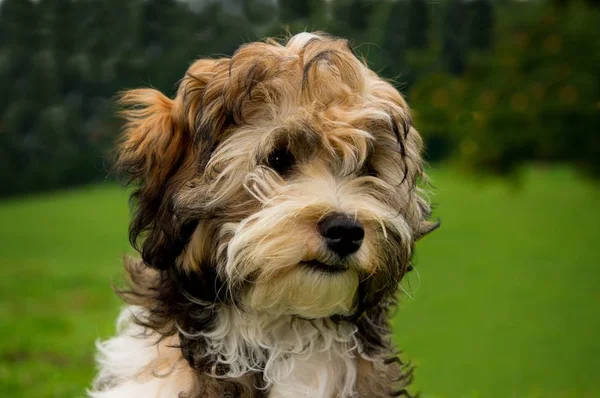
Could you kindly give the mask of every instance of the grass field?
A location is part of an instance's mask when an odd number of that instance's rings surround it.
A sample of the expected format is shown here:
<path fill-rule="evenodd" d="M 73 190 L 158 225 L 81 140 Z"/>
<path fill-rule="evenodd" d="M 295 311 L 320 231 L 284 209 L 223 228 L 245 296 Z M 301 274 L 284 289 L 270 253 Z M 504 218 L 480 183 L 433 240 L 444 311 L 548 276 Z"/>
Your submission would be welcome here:
<path fill-rule="evenodd" d="M 453 172 L 437 172 L 432 175 L 438 192 L 434 198 L 443 227 L 418 245 L 416 265 L 420 278 L 414 272 L 404 286 L 413 298 L 404 298 L 395 321 L 397 341 L 417 366 L 416 385 L 426 398 L 451 397 L 600 397 L 600 241 L 600 187 L 564 169 L 531 169 L 526 172 L 520 186 L 494 180 L 470 181 Z M 108 185 L 0 202 L 0 397 L 80 397 L 93 376 L 94 339 L 110 336 L 120 304 L 111 291 L 110 283 L 120 275 L 120 257 L 129 250 L 126 235 L 128 213 L 125 193 L 115 186 Z"/>

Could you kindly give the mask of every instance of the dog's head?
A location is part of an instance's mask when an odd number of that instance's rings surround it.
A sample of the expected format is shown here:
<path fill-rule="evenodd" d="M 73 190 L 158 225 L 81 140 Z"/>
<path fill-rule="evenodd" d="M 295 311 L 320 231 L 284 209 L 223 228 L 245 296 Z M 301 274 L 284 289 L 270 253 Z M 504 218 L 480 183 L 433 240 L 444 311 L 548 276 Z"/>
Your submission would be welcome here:
<path fill-rule="evenodd" d="M 139 187 L 132 196 L 138 209 L 130 227 L 131 241 L 139 244 L 146 265 L 190 275 L 229 294 L 224 298 L 247 310 L 312 318 L 336 315 L 351 316 L 380 300 L 383 295 L 393 293 L 407 269 L 415 241 L 438 226 L 428 221 L 430 210 L 416 185 L 423 176 L 420 136 L 412 126 L 408 107 L 399 92 L 355 57 L 345 41 L 318 34 L 300 33 L 283 45 L 272 41 L 244 45 L 230 58 L 196 60 L 182 80 L 176 97 L 171 100 L 153 89 L 131 90 L 122 96 L 127 123 L 119 153 L 118 167 Z"/>

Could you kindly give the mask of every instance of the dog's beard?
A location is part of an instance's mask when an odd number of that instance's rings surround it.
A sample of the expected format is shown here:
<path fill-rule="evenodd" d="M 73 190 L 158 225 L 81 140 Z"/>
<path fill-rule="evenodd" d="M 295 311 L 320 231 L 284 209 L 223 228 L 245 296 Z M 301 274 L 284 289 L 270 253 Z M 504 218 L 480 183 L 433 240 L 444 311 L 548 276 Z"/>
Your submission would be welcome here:
<path fill-rule="evenodd" d="M 307 318 L 318 318 L 335 315 L 349 316 L 354 313 L 362 298 L 357 296 L 360 282 L 370 278 L 381 283 L 390 283 L 391 275 L 398 275 L 410 255 L 411 232 L 408 225 L 398 211 L 392 208 L 379 198 L 369 185 L 367 176 L 362 182 L 356 179 L 344 184 L 336 184 L 334 180 L 314 179 L 283 186 L 276 195 L 261 199 L 264 207 L 240 222 L 225 223 L 220 230 L 221 247 L 220 255 L 227 259 L 222 262 L 221 270 L 231 292 L 244 291 L 239 295 L 243 307 L 250 310 L 270 313 L 274 315 L 295 315 Z M 348 214 L 354 214 L 365 226 L 365 237 L 361 248 L 351 256 L 342 259 L 327 249 L 315 227 L 321 217 L 340 208 Z"/>
<path fill-rule="evenodd" d="M 283 314 L 290 314 L 308 318 L 320 318 L 335 314 L 350 315 L 356 306 L 355 300 L 359 279 L 356 270 L 349 270 L 339 273 L 329 274 L 296 266 L 275 279 L 259 281 L 250 289 L 244 301 L 251 308 L 257 311 L 262 311 L 276 315 Z"/>

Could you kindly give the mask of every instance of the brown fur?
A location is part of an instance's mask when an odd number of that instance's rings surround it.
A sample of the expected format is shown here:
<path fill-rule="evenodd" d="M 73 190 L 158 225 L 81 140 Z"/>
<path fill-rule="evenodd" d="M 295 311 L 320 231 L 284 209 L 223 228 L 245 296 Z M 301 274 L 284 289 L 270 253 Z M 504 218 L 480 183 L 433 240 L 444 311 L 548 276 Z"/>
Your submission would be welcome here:
<path fill-rule="evenodd" d="M 173 100 L 152 89 L 129 90 L 120 98 L 126 123 L 116 168 L 137 187 L 131 198 L 136 210 L 130 226 L 130 240 L 141 252 L 143 260 L 127 262 L 131 288 L 120 293 L 127 303 L 147 309 L 139 324 L 158 334 L 158 340 L 177 346 L 198 380 L 185 397 L 264 396 L 260 372 L 235 380 L 208 376 L 217 359 L 204 356 L 205 341 L 186 337 L 178 329 L 189 334 L 211 328 L 218 316 L 211 306 L 200 304 L 217 302 L 247 310 L 248 303 L 259 303 L 265 297 L 247 296 L 266 286 L 290 292 L 290 283 L 303 282 L 304 271 L 266 260 L 289 255 L 281 249 L 297 245 L 297 235 L 307 235 L 305 251 L 308 257 L 328 260 L 312 230 L 323 216 L 335 210 L 325 197 L 310 203 L 312 181 L 328 181 L 338 184 L 338 192 L 347 192 L 346 207 L 353 209 L 368 233 L 362 258 L 353 259 L 359 290 L 351 301 L 335 304 L 347 309 L 329 315 L 337 322 L 356 323 L 364 351 L 373 360 L 359 359 L 357 388 L 361 396 L 382 397 L 406 392 L 412 372 L 397 363 L 389 335 L 388 309 L 393 306 L 396 287 L 408 268 L 415 242 L 439 225 L 428 221 L 430 210 L 416 183 L 425 178 L 421 156 L 422 141 L 411 121 L 409 108 L 397 89 L 368 69 L 365 63 L 354 56 L 346 41 L 322 35 L 306 40 L 297 36 L 284 45 L 273 41 L 244 45 L 230 58 L 198 60 L 191 65 Z M 238 264 L 227 255 L 237 233 L 228 230 L 262 211 L 296 205 L 298 209 L 276 219 L 276 224 L 261 226 L 261 219 L 247 222 L 248 238 L 239 257 L 262 259 Z M 266 163 L 270 153 L 283 145 L 296 159 L 289 176 L 275 174 Z"/>

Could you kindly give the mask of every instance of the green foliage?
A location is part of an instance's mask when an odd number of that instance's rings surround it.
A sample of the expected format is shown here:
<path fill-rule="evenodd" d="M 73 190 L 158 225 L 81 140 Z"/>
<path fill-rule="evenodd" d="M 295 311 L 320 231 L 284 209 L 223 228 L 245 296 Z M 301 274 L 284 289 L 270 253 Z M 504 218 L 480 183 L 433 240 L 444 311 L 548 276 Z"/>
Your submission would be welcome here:
<path fill-rule="evenodd" d="M 594 240 L 581 238 L 595 236 L 600 219 L 599 188 L 566 169 L 530 170 L 522 177 L 522 188 L 517 192 L 505 181 L 489 180 L 467 181 L 460 173 L 446 169 L 431 173 L 438 190 L 435 199 L 443 227 L 417 244 L 415 268 L 402 286 L 414 299 L 404 296 L 394 322 L 396 341 L 416 366 L 415 381 L 424 398 L 496 398 L 515 397 L 590 398 L 599 396 L 600 343 L 597 337 L 600 321 L 597 315 L 600 249 Z M 81 397 L 94 375 L 94 340 L 114 335 L 114 325 L 121 303 L 110 287 L 122 274 L 121 256 L 128 251 L 127 228 L 128 216 L 127 193 L 113 184 L 0 202 L 0 321 L 0 396 L 14 398 Z"/>
<path fill-rule="evenodd" d="M 467 14 L 467 4 L 461 0 L 450 0 L 447 6 L 444 20 L 443 31 L 443 42 L 442 53 L 445 63 L 446 68 L 452 75 L 463 75 L 465 68 L 466 48 L 466 30 L 465 17 Z"/>
<path fill-rule="evenodd" d="M 408 4 L 407 39 L 408 47 L 412 49 L 419 49 L 426 48 L 428 44 L 429 24 L 429 14 L 427 0 L 409 0 Z"/>
<path fill-rule="evenodd" d="M 276 3 L 270 0 L 241 0 L 243 13 L 247 18 L 249 22 L 253 24 L 258 25 L 266 24 L 272 21 L 276 14 Z"/>
<path fill-rule="evenodd" d="M 369 18 L 375 7 L 375 2 L 372 0 L 340 0 L 333 3 L 333 14 L 335 21 L 344 26 L 345 30 L 349 32 L 358 33 L 367 29 L 369 24 Z"/>
<path fill-rule="evenodd" d="M 0 44 L 4 47 L 11 47 L 14 49 L 19 49 L 24 52 L 34 50 L 37 44 L 38 28 L 37 24 L 38 20 L 38 10 L 34 2 L 30 0 L 4 0 L 0 5 Z"/>
<path fill-rule="evenodd" d="M 282 22 L 293 22 L 299 19 L 302 20 L 307 20 L 311 15 L 311 11 L 316 5 L 317 7 L 320 0 L 309 0 L 305 1 L 289 0 L 279 0 L 278 5 L 279 3 L 280 18 Z"/>
<path fill-rule="evenodd" d="M 437 71 L 423 76 L 411 89 L 409 97 L 416 114 L 416 123 L 429 143 L 431 158 L 436 159 L 449 156 L 469 170 L 508 173 L 526 161 L 548 161 L 571 162 L 596 175 L 600 174 L 600 141 L 597 131 L 600 121 L 599 103 L 600 81 L 598 70 L 600 63 L 600 35 L 597 30 L 588 27 L 600 25 L 600 10 L 587 7 L 580 2 L 559 11 L 552 7 L 535 4 L 518 6 L 520 13 L 516 13 L 514 6 L 504 8 L 498 17 L 499 23 L 496 32 L 496 45 L 491 53 L 473 53 L 464 74 L 456 77 L 443 71 Z"/>
<path fill-rule="evenodd" d="M 599 120 L 600 99 L 598 27 L 600 20 L 597 1 L 525 2 L 478 0 L 452 0 L 437 3 L 424 0 L 232 0 L 228 2 L 161 0 L 5 0 L 0 3 L 0 142 L 2 146 L 0 195 L 68 186 L 107 177 L 107 155 L 119 130 L 113 99 L 120 90 L 149 85 L 173 96 L 176 84 L 194 58 L 232 54 L 239 45 L 266 36 L 280 36 L 305 30 L 322 30 L 348 38 L 356 51 L 378 73 L 397 82 L 399 89 L 409 94 L 418 129 L 425 136 L 430 160 L 452 159 L 471 169 L 506 173 L 525 161 L 569 161 L 598 175 L 600 143 L 596 133 Z M 58 108 L 67 113 L 65 132 L 48 131 L 60 124 L 44 125 L 43 115 L 54 114 Z M 38 145 L 51 145 L 43 151 L 69 156 L 40 156 Z"/>
<path fill-rule="evenodd" d="M 478 49 L 487 49 L 491 47 L 493 41 L 494 23 L 494 12 L 491 0 L 475 0 L 470 3 L 470 22 L 468 31 L 469 45 L 471 48 Z"/>
<path fill-rule="evenodd" d="M 115 121 L 113 99 L 118 92 L 126 88 L 149 85 L 172 94 L 178 81 L 194 58 L 232 52 L 248 38 L 255 39 L 260 32 L 244 14 L 226 9 L 219 3 L 210 3 L 197 12 L 192 12 L 186 3 L 178 1 L 135 0 L 125 2 L 118 0 L 7 0 L 0 3 L 0 84 L 3 94 L 0 98 L 0 139 L 1 147 L 0 195 L 5 195 L 72 185 L 86 181 L 106 178 L 106 159 L 120 126 Z M 273 2 L 262 10 L 263 21 L 272 20 L 276 12 Z M 260 2 L 254 0 L 254 15 Z M 247 0 L 245 11 L 251 9 Z"/>

